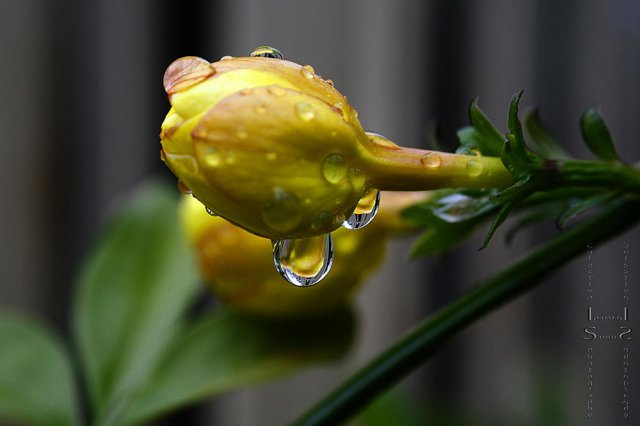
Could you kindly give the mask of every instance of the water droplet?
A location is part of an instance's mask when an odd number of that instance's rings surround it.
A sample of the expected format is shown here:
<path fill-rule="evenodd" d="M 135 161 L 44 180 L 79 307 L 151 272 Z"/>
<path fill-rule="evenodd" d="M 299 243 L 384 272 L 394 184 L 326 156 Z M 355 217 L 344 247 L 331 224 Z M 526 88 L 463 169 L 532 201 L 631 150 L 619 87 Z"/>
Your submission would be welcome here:
<path fill-rule="evenodd" d="M 215 68 L 207 61 L 201 58 L 193 56 L 188 56 L 175 60 L 166 70 L 163 79 L 164 88 L 167 94 L 171 95 L 188 88 L 206 79 L 217 72 Z"/>
<path fill-rule="evenodd" d="M 326 81 L 330 86 L 334 87 L 334 83 L 331 79 L 327 79 Z"/>
<path fill-rule="evenodd" d="M 234 57 L 229 55 L 226 55 L 222 57 L 221 56 L 220 61 L 224 61 L 232 59 L 234 59 Z"/>
<path fill-rule="evenodd" d="M 314 118 L 316 113 L 314 107 L 310 104 L 306 102 L 298 102 L 295 106 L 296 114 L 304 121 L 310 121 Z"/>
<path fill-rule="evenodd" d="M 286 90 L 283 87 L 275 85 L 274 86 L 270 86 L 268 89 L 268 92 L 273 95 L 278 97 L 282 97 L 286 95 L 287 94 Z"/>
<path fill-rule="evenodd" d="M 375 145 L 382 148 L 390 150 L 398 150 L 402 148 L 387 138 L 379 134 L 372 132 L 365 132 L 370 141 Z"/>
<path fill-rule="evenodd" d="M 422 156 L 420 160 L 423 165 L 430 168 L 436 168 L 440 166 L 442 161 L 442 159 L 440 155 L 436 153 L 432 152 L 428 152 Z"/>
<path fill-rule="evenodd" d="M 333 259 L 333 243 L 330 234 L 302 239 L 279 240 L 274 242 L 273 248 L 274 262 L 277 270 L 287 281 L 296 286 L 305 287 L 315 285 L 326 276 L 331 267 Z"/>
<path fill-rule="evenodd" d="M 472 177 L 476 177 L 480 175 L 483 171 L 483 164 L 480 162 L 475 160 L 471 160 L 467 163 L 466 167 L 466 171 L 468 175 Z"/>
<path fill-rule="evenodd" d="M 205 211 L 211 216 L 218 216 L 217 213 L 214 212 L 210 207 L 206 206 L 205 207 Z"/>
<path fill-rule="evenodd" d="M 240 139 L 247 139 L 249 135 L 245 127 L 243 126 L 238 126 L 238 128 L 236 130 L 236 136 Z"/>
<path fill-rule="evenodd" d="M 338 102 L 333 105 L 333 109 L 340 114 L 343 119 L 346 119 L 345 112 L 345 108 L 346 108 L 345 104 L 341 102 Z"/>
<path fill-rule="evenodd" d="M 203 160 L 204 158 L 204 164 L 208 167 L 213 168 L 217 167 L 221 164 L 222 160 L 220 154 L 217 149 L 211 147 L 207 147 L 204 152 Z"/>
<path fill-rule="evenodd" d="M 257 105 L 254 109 L 256 113 L 261 114 L 265 114 L 267 111 L 267 109 L 266 105 L 260 104 L 261 105 Z"/>
<path fill-rule="evenodd" d="M 182 181 L 180 180 L 178 180 L 178 184 L 177 185 L 179 190 L 182 194 L 191 195 L 192 193 L 191 189 Z"/>
<path fill-rule="evenodd" d="M 314 77 L 315 72 L 312 66 L 308 65 L 305 65 L 301 67 L 300 71 L 303 76 L 308 79 L 313 79 Z"/>
<path fill-rule="evenodd" d="M 267 152 L 265 156 L 267 160 L 271 161 L 275 161 L 277 158 L 277 154 L 274 152 Z"/>
<path fill-rule="evenodd" d="M 480 156 L 481 154 L 480 150 L 476 148 L 471 147 L 467 146 L 463 146 L 456 149 L 455 153 L 458 154 L 470 156 Z"/>
<path fill-rule="evenodd" d="M 292 229 L 299 224 L 302 218 L 302 213 L 300 209 L 300 204 L 297 198 L 293 195 L 289 193 L 283 188 L 279 187 L 275 187 L 271 197 L 262 209 L 262 217 L 265 224 L 277 231 L 286 232 Z"/>
<path fill-rule="evenodd" d="M 445 221 L 451 223 L 455 223 L 463 221 L 472 217 L 480 213 L 483 206 L 487 201 L 483 198 L 475 198 L 462 194 L 455 193 L 444 197 L 437 201 L 437 202 L 432 210 L 435 215 Z"/>
<path fill-rule="evenodd" d="M 263 57 L 277 59 L 281 60 L 285 58 L 282 53 L 276 49 L 272 47 L 268 46 L 260 46 L 255 49 L 250 55 L 250 57 Z"/>
<path fill-rule="evenodd" d="M 380 191 L 376 189 L 368 189 L 358 203 L 358 204 L 352 215 L 345 221 L 342 226 L 347 229 L 355 230 L 367 226 L 374 218 L 378 212 L 380 200 Z"/>
<path fill-rule="evenodd" d="M 332 153 L 327 155 L 323 161 L 322 170 L 324 178 L 330 183 L 335 184 L 343 180 L 347 173 L 347 164 L 345 158 L 341 154 L 337 153 Z"/>

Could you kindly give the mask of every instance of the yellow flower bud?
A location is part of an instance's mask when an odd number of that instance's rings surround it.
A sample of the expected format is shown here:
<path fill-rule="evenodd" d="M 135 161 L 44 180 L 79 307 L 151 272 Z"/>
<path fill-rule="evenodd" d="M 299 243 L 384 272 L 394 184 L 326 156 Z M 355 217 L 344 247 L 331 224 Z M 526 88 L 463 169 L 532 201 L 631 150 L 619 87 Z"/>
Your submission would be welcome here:
<path fill-rule="evenodd" d="M 271 242 L 267 239 L 256 236 L 218 217 L 209 216 L 198 201 L 191 197 L 183 197 L 179 209 L 181 221 L 187 237 L 196 252 L 201 274 L 212 290 L 227 306 L 247 313 L 270 316 L 311 315 L 321 313 L 348 301 L 350 297 L 367 276 L 375 270 L 384 256 L 387 242 L 390 236 L 410 231 L 412 227 L 400 217 L 400 211 L 412 203 L 426 199 L 426 193 L 384 193 L 379 213 L 371 225 L 357 232 L 341 229 L 333 233 L 334 249 L 336 254 L 331 273 L 321 285 L 301 289 L 285 284 L 274 267 Z"/>
<path fill-rule="evenodd" d="M 257 235 L 276 240 L 313 237 L 333 231 L 354 213 L 360 214 L 375 203 L 375 190 L 421 190 L 452 186 L 459 187 L 507 186 L 513 179 L 497 158 L 466 156 L 403 148 L 377 135 L 365 132 L 345 97 L 307 65 L 302 66 L 283 59 L 280 53 L 262 46 L 253 57 L 226 58 L 214 63 L 195 57 L 180 58 L 169 66 L 164 77 L 164 86 L 172 106 L 161 127 L 162 159 L 190 192 L 213 212 Z"/>

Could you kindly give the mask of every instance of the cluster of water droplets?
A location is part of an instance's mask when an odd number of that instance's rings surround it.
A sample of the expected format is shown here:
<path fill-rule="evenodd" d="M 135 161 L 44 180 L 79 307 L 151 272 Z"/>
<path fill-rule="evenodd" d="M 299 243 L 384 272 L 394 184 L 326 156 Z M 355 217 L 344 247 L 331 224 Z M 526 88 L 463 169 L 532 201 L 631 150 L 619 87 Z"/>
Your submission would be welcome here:
<path fill-rule="evenodd" d="M 315 285 L 326 276 L 332 266 L 333 258 L 333 242 L 330 234 L 322 235 L 308 238 L 279 240 L 273 241 L 273 256 L 276 269 L 287 281 L 296 286 L 305 287 Z M 369 224 L 374 218 L 379 208 L 380 198 L 380 191 L 371 188 L 364 194 L 353 214 L 341 225 L 347 229 L 354 230 L 359 229 Z"/>

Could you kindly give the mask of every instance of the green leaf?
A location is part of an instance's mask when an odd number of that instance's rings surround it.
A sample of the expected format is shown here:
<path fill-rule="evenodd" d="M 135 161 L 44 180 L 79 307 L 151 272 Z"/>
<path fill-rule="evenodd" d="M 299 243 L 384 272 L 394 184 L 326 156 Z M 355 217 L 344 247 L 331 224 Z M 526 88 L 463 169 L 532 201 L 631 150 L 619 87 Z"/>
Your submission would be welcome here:
<path fill-rule="evenodd" d="M 492 222 L 489 230 L 486 235 L 482 245 L 479 250 L 482 250 L 486 248 L 498 227 L 504 222 L 513 208 L 513 203 L 509 202 L 503 204 Z"/>
<path fill-rule="evenodd" d="M 169 410 L 223 392 L 287 375 L 303 367 L 323 361 L 334 360 L 343 355 L 350 346 L 354 335 L 355 323 L 352 312 L 345 307 L 322 316 L 281 320 L 253 317 L 231 312 L 213 312 L 191 325 L 188 330 L 176 338 L 147 383 L 132 404 L 124 417 L 126 423 L 137 423 L 147 421 Z"/>
<path fill-rule="evenodd" d="M 534 143 L 534 148 L 538 153 L 547 158 L 566 159 L 572 158 L 570 156 L 553 137 L 548 130 L 543 124 L 539 116 L 538 110 L 533 110 L 526 113 L 524 122 L 526 130 Z"/>
<path fill-rule="evenodd" d="M 478 136 L 478 143 L 477 147 L 483 155 L 496 156 L 500 156 L 504 142 L 504 135 L 495 128 L 495 127 L 478 106 L 478 100 L 476 97 L 470 105 L 469 112 L 470 121 Z"/>
<path fill-rule="evenodd" d="M 181 318 L 200 288 L 192 259 L 177 225 L 175 191 L 157 184 L 148 184 L 133 194 L 113 221 L 84 266 L 78 282 L 73 315 L 74 336 L 83 366 L 95 419 L 115 419 L 119 410 L 123 410 L 125 401 L 141 386 L 156 366 L 170 342 L 179 329 Z"/>
<path fill-rule="evenodd" d="M 73 374 L 69 359 L 63 344 L 52 333 L 37 322 L 19 315 L 0 311 L 0 419 L 10 420 L 13 422 L 42 425 L 65 425 L 79 424 L 77 416 Z"/>
<path fill-rule="evenodd" d="M 604 203 L 614 198 L 619 194 L 616 192 L 603 192 L 584 199 L 581 199 L 573 203 L 567 208 L 563 212 L 556 220 L 556 224 L 559 229 L 564 229 L 568 223 L 578 215 L 594 207 Z"/>
<path fill-rule="evenodd" d="M 584 141 L 593 153 L 599 158 L 603 160 L 611 160 L 609 161 L 619 160 L 619 156 L 614 145 L 611 135 L 603 118 L 595 108 L 590 108 L 581 116 L 581 128 Z"/>

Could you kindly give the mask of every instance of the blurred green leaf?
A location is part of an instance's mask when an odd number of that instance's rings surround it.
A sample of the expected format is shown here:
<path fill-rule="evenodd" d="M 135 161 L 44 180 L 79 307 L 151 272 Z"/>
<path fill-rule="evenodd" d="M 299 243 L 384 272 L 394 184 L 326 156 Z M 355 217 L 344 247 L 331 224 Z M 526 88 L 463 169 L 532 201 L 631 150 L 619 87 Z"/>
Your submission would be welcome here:
<path fill-rule="evenodd" d="M 581 116 L 581 126 L 583 138 L 585 142 L 592 152 L 599 158 L 603 160 L 619 160 L 619 156 L 615 148 L 611 135 L 603 118 L 595 108 L 590 108 Z"/>
<path fill-rule="evenodd" d="M 403 212 L 403 217 L 410 222 L 426 228 L 424 232 L 414 244 L 411 252 L 412 256 L 422 256 L 442 253 L 460 243 L 470 235 L 494 211 L 500 207 L 492 201 L 493 191 L 471 190 L 456 191 L 448 190 L 434 191 L 436 195 L 427 202 L 412 206 Z"/>
<path fill-rule="evenodd" d="M 592 208 L 615 198 L 620 193 L 616 192 L 602 192 L 587 198 L 576 200 L 560 214 L 556 221 L 556 224 L 559 229 L 564 229 L 568 223 L 578 215 Z"/>
<path fill-rule="evenodd" d="M 350 310 L 343 308 L 317 317 L 278 320 L 255 317 L 224 311 L 211 313 L 188 327 L 188 329 L 174 340 L 161 362 L 154 370 L 146 386 L 137 396 L 123 418 L 126 424 L 143 422 L 171 409 L 223 392 L 283 376 L 309 365 L 338 358 L 346 352 L 353 338 L 355 327 L 354 318 Z"/>
<path fill-rule="evenodd" d="M 566 159 L 570 158 L 570 156 L 553 137 L 541 121 L 538 110 L 531 110 L 525 116 L 525 127 L 534 144 L 534 148 L 538 153 L 547 158 Z"/>
<path fill-rule="evenodd" d="M 73 314 L 74 337 L 83 366 L 93 410 L 93 417 L 101 420 L 117 418 L 119 412 L 125 409 L 125 401 L 137 391 L 157 365 L 180 326 L 181 317 L 196 295 L 200 287 L 190 253 L 179 230 L 176 215 L 176 191 L 157 184 L 148 184 L 137 191 L 128 199 L 124 207 L 108 226 L 107 231 L 85 264 L 79 278 Z"/>
<path fill-rule="evenodd" d="M 0 418 L 14 422 L 42 425 L 66 425 L 79 424 L 77 416 L 73 373 L 64 345 L 49 331 L 35 321 L 16 314 L 0 312 Z"/>

